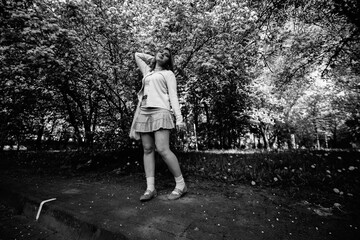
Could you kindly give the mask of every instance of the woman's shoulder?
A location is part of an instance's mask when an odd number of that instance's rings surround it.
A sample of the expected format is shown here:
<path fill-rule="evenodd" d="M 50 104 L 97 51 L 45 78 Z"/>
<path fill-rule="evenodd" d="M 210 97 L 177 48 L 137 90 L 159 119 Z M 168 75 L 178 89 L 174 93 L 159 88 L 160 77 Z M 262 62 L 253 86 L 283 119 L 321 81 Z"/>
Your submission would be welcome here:
<path fill-rule="evenodd" d="M 164 70 L 160 72 L 165 75 L 167 77 L 171 78 L 175 78 L 175 75 L 173 71 L 169 70 Z"/>

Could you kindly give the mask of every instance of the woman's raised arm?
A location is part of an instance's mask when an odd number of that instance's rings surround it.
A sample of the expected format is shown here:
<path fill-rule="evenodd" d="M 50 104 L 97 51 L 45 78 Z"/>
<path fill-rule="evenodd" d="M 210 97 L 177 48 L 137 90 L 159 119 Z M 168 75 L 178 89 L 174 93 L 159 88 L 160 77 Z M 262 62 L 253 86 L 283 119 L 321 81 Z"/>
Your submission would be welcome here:
<path fill-rule="evenodd" d="M 139 68 L 143 75 L 146 75 L 150 70 L 150 68 L 149 64 L 154 57 L 148 54 L 136 52 L 135 55 L 135 60 Z"/>

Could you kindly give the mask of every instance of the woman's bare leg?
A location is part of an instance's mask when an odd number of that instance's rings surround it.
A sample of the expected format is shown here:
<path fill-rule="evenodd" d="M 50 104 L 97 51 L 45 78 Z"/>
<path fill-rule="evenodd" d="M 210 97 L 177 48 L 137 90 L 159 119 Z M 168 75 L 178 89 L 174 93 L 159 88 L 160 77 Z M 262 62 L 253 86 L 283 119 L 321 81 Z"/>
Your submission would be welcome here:
<path fill-rule="evenodd" d="M 167 165 L 169 169 L 174 176 L 174 177 L 178 177 L 182 175 L 178 160 L 174 153 L 170 150 L 169 145 L 170 130 L 162 129 L 160 129 L 154 133 L 155 137 L 155 143 L 157 151 L 161 156 Z"/>
<path fill-rule="evenodd" d="M 154 137 L 153 133 L 142 133 L 141 136 L 144 154 L 143 156 L 143 160 L 145 172 L 147 183 L 147 190 L 149 190 L 153 191 L 155 188 L 155 146 Z"/>
<path fill-rule="evenodd" d="M 182 175 L 178 160 L 174 153 L 170 150 L 169 145 L 170 130 L 166 130 L 160 129 L 162 130 L 159 130 L 154 133 L 155 137 L 155 142 L 156 148 L 158 152 L 167 165 L 172 174 L 173 174 L 176 184 L 175 188 L 168 197 L 169 200 L 174 200 L 180 198 L 187 190 L 186 186 L 185 181 Z"/>

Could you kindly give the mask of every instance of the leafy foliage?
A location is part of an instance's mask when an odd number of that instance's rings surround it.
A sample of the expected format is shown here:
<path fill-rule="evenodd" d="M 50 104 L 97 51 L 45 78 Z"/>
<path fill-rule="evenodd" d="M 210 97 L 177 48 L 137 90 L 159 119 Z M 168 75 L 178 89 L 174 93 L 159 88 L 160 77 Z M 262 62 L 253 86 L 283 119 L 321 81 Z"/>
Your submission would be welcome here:
<path fill-rule="evenodd" d="M 0 146 L 35 140 L 37 148 L 45 147 L 44 141 L 59 141 L 66 147 L 68 142 L 76 142 L 79 147 L 92 148 L 110 148 L 128 147 L 133 144 L 128 137 L 128 131 L 137 99 L 136 94 L 141 85 L 141 76 L 134 63 L 133 55 L 137 50 L 153 54 L 159 47 L 170 46 L 176 55 L 176 73 L 182 110 L 189 128 L 187 135 L 176 140 L 183 146 L 192 147 L 194 141 L 203 149 L 240 147 L 240 138 L 250 131 L 261 137 L 265 148 L 288 145 L 292 147 L 299 145 L 310 147 L 317 142 L 323 146 L 343 147 L 359 141 L 359 114 L 358 110 L 359 88 L 359 4 L 356 0 L 309 1 L 247 0 L 229 1 L 183 1 L 151 0 L 129 1 L 94 0 L 80 1 L 6 0 L 1 2 L 0 68 Z M 324 81 L 328 82 L 326 87 L 317 87 Z M 296 136 L 296 145 L 290 138 Z"/>

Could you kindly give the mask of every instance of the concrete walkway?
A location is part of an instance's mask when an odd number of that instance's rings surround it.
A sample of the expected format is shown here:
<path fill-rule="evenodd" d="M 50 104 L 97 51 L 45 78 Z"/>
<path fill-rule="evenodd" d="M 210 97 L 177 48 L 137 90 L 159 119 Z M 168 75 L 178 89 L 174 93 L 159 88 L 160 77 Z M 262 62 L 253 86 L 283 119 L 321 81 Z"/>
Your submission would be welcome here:
<path fill-rule="evenodd" d="M 301 240 L 324 239 L 357 239 L 358 233 L 359 218 L 347 214 L 339 216 L 334 213 L 331 208 L 320 208 L 302 201 L 294 201 L 281 197 L 279 191 L 261 189 L 249 186 L 227 186 L 213 182 L 188 178 L 189 193 L 179 200 L 170 202 L 165 196 L 173 189 L 173 183 L 168 179 L 164 178 L 159 180 L 158 197 L 149 202 L 143 203 L 139 201 L 139 197 L 145 188 L 143 177 L 139 175 L 125 176 L 119 176 L 111 179 L 95 177 L 90 175 L 66 176 L 55 176 L 31 174 L 25 171 L 0 171 L 0 201 L 6 205 L 13 207 L 34 222 L 41 202 L 48 199 L 56 198 L 56 200 L 45 203 L 40 213 L 38 223 L 63 235 L 63 239 L 162 239 L 240 239 L 244 240 L 271 239 L 297 239 Z"/>

